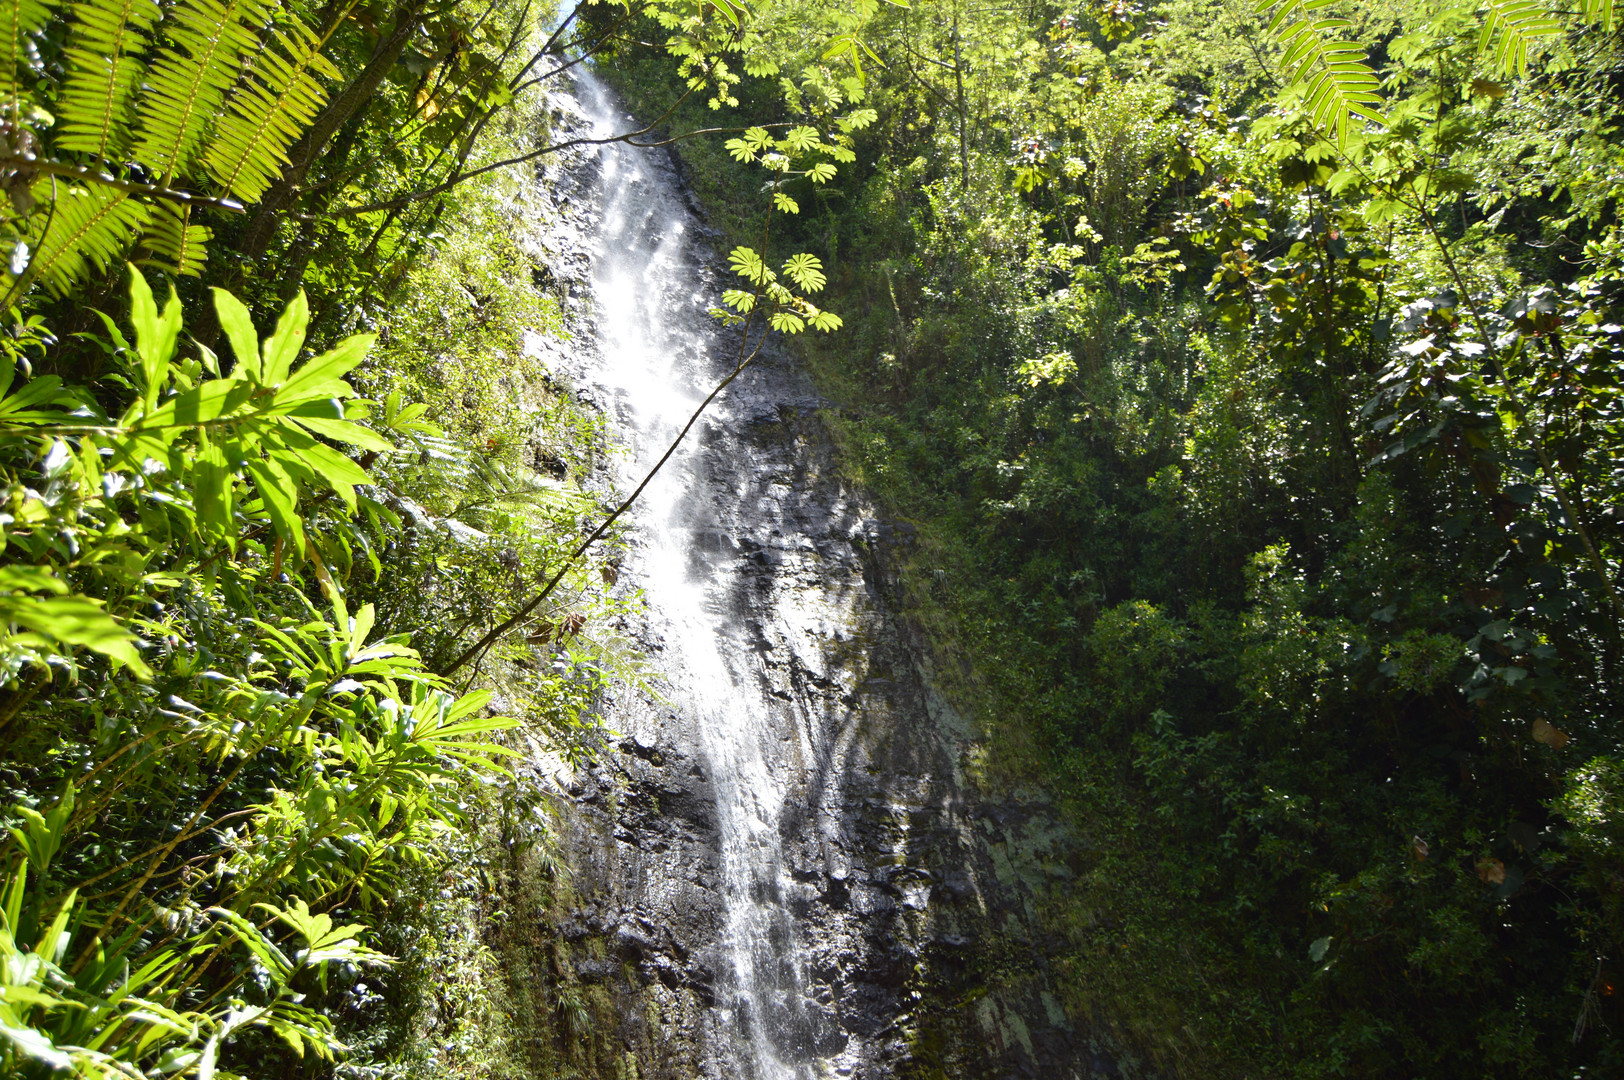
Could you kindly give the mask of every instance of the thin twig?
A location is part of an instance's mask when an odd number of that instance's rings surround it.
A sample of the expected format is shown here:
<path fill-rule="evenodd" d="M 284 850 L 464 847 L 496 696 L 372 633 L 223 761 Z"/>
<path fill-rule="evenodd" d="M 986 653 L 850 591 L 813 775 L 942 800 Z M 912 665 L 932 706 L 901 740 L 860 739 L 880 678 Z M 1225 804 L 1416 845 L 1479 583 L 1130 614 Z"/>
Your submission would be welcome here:
<path fill-rule="evenodd" d="M 466 664 L 481 657 L 498 639 L 523 621 L 548 598 L 571 568 L 637 500 L 681 444 L 697 421 L 719 394 L 737 378 L 759 354 L 765 343 L 768 330 L 764 330 L 754 349 L 750 348 L 750 334 L 765 285 L 758 283 L 754 291 L 756 303 L 752 304 L 743 324 L 738 361 L 728 375 L 719 382 L 699 405 L 659 459 L 629 496 L 570 555 L 538 594 L 515 614 L 492 629 L 455 659 L 442 674 L 448 677 Z M 769 199 L 767 214 L 763 224 L 761 251 L 765 254 L 770 233 L 774 203 Z M 775 177 L 772 187 L 776 193 L 780 180 Z"/>
<path fill-rule="evenodd" d="M 462 183 L 487 173 L 578 146 L 603 145 L 626 142 L 655 130 L 695 91 L 691 87 L 663 114 L 653 122 L 637 130 L 610 137 L 598 138 L 579 138 L 545 146 L 515 157 L 494 162 L 452 177 L 437 185 L 387 200 L 317 215 L 299 215 L 301 220 L 318 220 L 322 218 L 340 218 L 393 209 L 443 193 Z"/>
<path fill-rule="evenodd" d="M 717 384 L 700 404 L 654 466 L 647 473 L 634 491 L 574 550 L 540 592 L 515 614 L 492 629 L 455 659 L 442 674 L 449 676 L 487 649 L 498 639 L 523 621 L 548 598 L 567 573 L 592 545 L 605 536 L 611 527 L 635 502 L 678 448 L 699 418 L 719 394 L 738 377 L 760 352 L 766 337 L 765 331 L 754 350 L 749 350 L 729 373 Z M 748 346 L 748 325 L 745 340 L 741 347 L 743 353 Z"/>

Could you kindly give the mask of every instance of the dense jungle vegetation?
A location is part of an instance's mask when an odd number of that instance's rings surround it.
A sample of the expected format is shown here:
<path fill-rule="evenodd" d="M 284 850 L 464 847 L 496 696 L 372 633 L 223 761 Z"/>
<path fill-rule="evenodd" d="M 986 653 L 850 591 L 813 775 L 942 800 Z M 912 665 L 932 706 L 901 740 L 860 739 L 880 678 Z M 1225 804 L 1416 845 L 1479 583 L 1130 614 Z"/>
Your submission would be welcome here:
<path fill-rule="evenodd" d="M 907 599 L 988 734 L 985 771 L 1004 782 L 1038 782 L 1064 802 L 1086 855 L 1048 910 L 1076 1012 L 1113 1027 L 1156 1065 L 1186 1076 L 1601 1076 L 1624 1070 L 1624 729 L 1620 725 L 1624 239 L 1620 231 L 1624 54 L 1610 7 L 1437 0 L 1249 6 L 1224 0 L 1068 5 L 922 0 L 857 8 L 774 4 L 752 25 L 758 71 L 735 90 L 745 115 L 783 121 L 855 104 L 874 111 L 852 171 L 824 187 L 797 180 L 793 241 L 821 254 L 846 333 L 808 343 L 853 473 L 920 526 Z M 744 149 L 719 137 L 683 144 L 689 175 L 730 234 L 752 236 L 762 217 Z M 624 55 L 616 69 L 629 97 L 653 115 L 675 94 L 647 52 Z M 862 84 L 827 67 L 853 54 L 866 72 Z M 672 129 L 706 122 L 685 104 Z"/>
<path fill-rule="evenodd" d="M 0 778 L 10 835 L 0 862 L 0 1071 L 23 1076 L 511 1074 L 489 954 L 469 920 L 516 860 L 549 863 L 545 810 L 503 768 L 519 747 L 588 752 L 591 700 L 622 662 L 612 641 L 614 549 L 581 543 L 607 515 L 596 422 L 530 358 L 525 334 L 561 334 L 560 300 L 519 240 L 531 163 L 548 152 L 547 85 L 592 53 L 656 127 L 728 130 L 683 143 L 693 182 L 736 240 L 724 319 L 765 316 L 783 330 L 845 327 L 808 348 L 853 473 L 920 526 L 907 598 L 985 729 L 989 781 L 1036 781 L 1064 803 L 1086 857 L 1048 912 L 1076 1014 L 1109 1026 L 1160 1069 L 1190 1076 L 1603 1076 L 1624 1067 L 1624 745 L 1619 728 L 1621 501 L 1620 41 L 1609 0 L 1558 8 L 1535 0 L 1112 4 L 607 2 L 560 14 L 519 0 L 6 0 L 0 7 L 0 226 L 7 332 L 1 339 Z"/>
<path fill-rule="evenodd" d="M 534 1 L 8 0 L 0 6 L 0 231 L 6 332 L 0 338 L 0 786 L 0 1076 L 493 1075 L 518 1059 L 481 917 L 500 922 L 498 880 L 524 864 L 530 905 L 545 905 L 553 875 L 546 806 L 506 768 L 519 752 L 590 753 L 597 691 L 628 666 L 612 632 L 616 551 L 598 420 L 540 366 L 526 337 L 563 335 L 560 292 L 524 232 L 536 159 L 550 153 L 547 88 L 645 17 L 660 19 L 671 62 L 708 84 L 738 24 L 707 25 L 697 4 L 650 5 L 591 21 Z M 815 312 L 780 285 L 758 312 Z"/>

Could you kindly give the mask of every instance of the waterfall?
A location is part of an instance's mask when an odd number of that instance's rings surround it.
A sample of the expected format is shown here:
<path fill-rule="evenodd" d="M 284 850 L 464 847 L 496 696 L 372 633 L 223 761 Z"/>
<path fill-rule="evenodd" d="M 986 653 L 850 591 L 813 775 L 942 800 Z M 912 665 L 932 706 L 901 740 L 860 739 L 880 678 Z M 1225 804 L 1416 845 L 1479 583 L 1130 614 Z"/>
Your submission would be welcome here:
<path fill-rule="evenodd" d="M 976 732 L 932 686 L 930 656 L 894 611 L 895 564 L 912 543 L 907 526 L 886 524 L 863 492 L 842 481 L 838 455 L 819 413 L 826 405 L 792 356 L 772 344 L 710 407 L 633 508 L 618 588 L 643 590 L 619 628 L 646 653 L 654 689 L 614 689 L 603 704 L 614 738 L 594 762 L 536 765 L 537 779 L 562 799 L 559 828 L 571 862 L 571 906 L 536 933 L 558 944 L 551 976 L 575 996 L 590 988 L 600 1005 L 589 1037 L 570 1029 L 570 1054 L 597 1064 L 583 1075 L 651 1080 L 890 1080 L 923 1069 L 955 1076 L 1086 1076 L 1075 1034 L 1051 988 L 1033 915 L 1044 888 L 1067 875 L 1065 835 L 1042 804 L 1025 797 L 989 803 L 973 790 L 963 766 L 975 757 Z M 668 154 L 613 142 L 574 148 L 543 166 L 534 195 L 532 251 L 560 292 L 571 342 L 533 340 L 538 359 L 603 413 L 617 456 L 615 488 L 629 493 L 740 355 L 740 335 L 707 314 L 731 279 Z M 553 141 L 614 137 L 639 125 L 589 72 L 553 101 Z M 1001 984 L 976 959 L 981 942 L 996 943 Z"/>
<path fill-rule="evenodd" d="M 702 478 L 702 430 L 724 428 L 739 417 L 725 394 L 647 489 L 635 511 L 633 568 L 646 594 L 651 620 L 666 642 L 660 665 L 669 683 L 666 693 L 697 720 L 715 793 L 726 929 L 722 949 L 730 968 L 720 981 L 719 1010 L 727 1016 L 736 1076 L 749 1080 L 802 1080 L 812 1076 L 813 1028 L 805 995 L 805 961 L 785 894 L 793 889 L 780 839 L 787 779 L 775 774 L 767 741 L 778 738 L 758 671 L 760 661 L 740 627 L 731 624 L 730 574 L 696 555 L 696 538 L 711 525 Z M 591 279 L 599 361 L 588 376 L 611 405 L 613 432 L 629 451 L 622 469 L 622 489 L 629 490 L 663 454 L 704 396 L 738 360 L 739 339 L 706 314 L 720 290 L 711 288 L 692 214 L 666 174 L 648 159 L 651 151 L 610 143 L 600 150 L 601 215 Z M 579 79 L 577 95 L 595 138 L 627 131 L 632 121 L 590 73 Z"/>

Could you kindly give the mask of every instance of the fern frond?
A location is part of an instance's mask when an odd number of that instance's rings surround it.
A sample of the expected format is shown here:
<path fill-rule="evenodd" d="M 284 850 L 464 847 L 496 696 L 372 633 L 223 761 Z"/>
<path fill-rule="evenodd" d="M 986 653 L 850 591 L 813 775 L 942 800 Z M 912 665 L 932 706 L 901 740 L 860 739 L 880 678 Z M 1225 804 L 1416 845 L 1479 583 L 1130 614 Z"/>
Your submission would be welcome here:
<path fill-rule="evenodd" d="M 1315 124 L 1334 136 L 1339 146 L 1345 145 L 1349 123 L 1355 117 L 1382 123 L 1380 84 L 1362 45 L 1325 36 L 1351 26 L 1348 20 L 1337 18 L 1313 19 L 1291 17 L 1299 13 L 1326 7 L 1328 0 L 1267 0 L 1258 9 L 1265 13 L 1278 7 L 1268 26 L 1285 49 L 1281 62 L 1287 86 L 1301 88 Z"/>
<path fill-rule="evenodd" d="M 64 50 L 68 71 L 63 91 L 56 106 L 60 145 L 65 150 L 90 154 L 106 159 L 126 152 L 129 142 L 129 119 L 134 91 L 144 70 L 138 55 L 147 44 L 149 31 L 161 12 L 154 0 L 83 0 L 71 6 L 74 21 Z"/>
<path fill-rule="evenodd" d="M 1495 66 L 1502 75 L 1526 73 L 1530 47 L 1541 39 L 1560 35 L 1563 31 L 1562 24 L 1550 15 L 1538 0 L 1487 0 L 1487 11 L 1484 17 L 1478 50 L 1486 56 L 1493 54 Z"/>
<path fill-rule="evenodd" d="M 178 276 L 199 276 L 207 256 L 206 245 L 213 235 L 208 226 L 189 224 L 190 206 L 168 201 L 158 201 L 153 204 L 143 241 L 163 269 Z"/>
<path fill-rule="evenodd" d="M 277 48 L 266 47 L 253 62 L 251 73 L 239 84 L 219 121 L 203 162 L 211 177 L 230 193 L 246 202 L 257 201 L 287 161 L 287 150 L 316 117 L 326 100 L 326 92 L 315 75 L 337 80 L 341 75 L 319 52 L 321 42 L 305 27 L 295 24 L 290 35 L 274 33 Z"/>
<path fill-rule="evenodd" d="M 1580 8 L 1581 16 L 1586 23 L 1600 23 L 1605 31 L 1612 32 L 1615 28 L 1614 0 L 1581 0 Z"/>
<path fill-rule="evenodd" d="M 148 217 L 148 206 L 115 189 L 94 185 L 59 190 L 50 214 L 36 214 L 36 220 L 44 221 L 45 235 L 35 243 L 36 253 L 30 266 L 36 280 L 60 295 L 65 295 L 73 283 L 88 274 L 92 268 L 101 271 L 120 257 Z M 50 182 L 45 180 L 40 196 L 48 199 Z"/>
<path fill-rule="evenodd" d="M 19 69 L 30 62 L 27 37 L 41 30 L 50 19 L 53 4 L 48 0 L 0 0 L 0 49 L 4 54 L 0 59 L 0 98 L 8 106 L 12 117 L 20 116 L 20 98 L 22 89 L 17 77 Z"/>
<path fill-rule="evenodd" d="M 256 35 L 243 20 L 258 27 L 268 19 L 266 0 L 180 0 L 163 24 L 165 43 L 148 72 L 147 89 L 139 105 L 137 158 L 167 185 L 191 163 L 212 119 L 219 114 L 226 94 L 237 81 L 247 59 L 259 50 Z"/>

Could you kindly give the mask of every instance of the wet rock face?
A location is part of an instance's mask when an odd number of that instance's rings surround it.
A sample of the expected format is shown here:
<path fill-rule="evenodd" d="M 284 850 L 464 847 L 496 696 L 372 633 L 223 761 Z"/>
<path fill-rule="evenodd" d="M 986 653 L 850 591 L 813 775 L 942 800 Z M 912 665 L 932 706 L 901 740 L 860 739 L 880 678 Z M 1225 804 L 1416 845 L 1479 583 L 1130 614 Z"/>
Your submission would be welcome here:
<path fill-rule="evenodd" d="M 1041 800 L 988 800 L 967 781 L 963 768 L 975 732 L 931 686 L 929 652 L 896 614 L 893 561 L 911 537 L 839 477 L 833 445 L 817 414 L 824 404 L 789 356 L 770 349 L 729 390 L 719 409 L 702 422 L 683 507 L 690 574 L 707 582 L 705 596 L 738 692 L 760 698 L 758 741 L 783 808 L 777 819 L 778 873 L 758 885 L 788 916 L 756 950 L 789 966 L 775 983 L 798 991 L 745 1002 L 728 952 L 722 817 L 703 713 L 681 698 L 624 690 L 602 703 L 603 720 L 615 733 L 596 760 L 577 769 L 539 757 L 530 775 L 554 791 L 577 904 L 547 931 L 569 960 L 555 967 L 559 984 L 590 988 L 613 1003 L 592 1058 L 599 1074 L 651 1078 L 773 1080 L 740 1056 L 744 1031 L 768 1032 L 777 1058 L 798 1078 L 1120 1076 L 1118 1063 L 1062 1012 L 1051 984 L 1034 906 L 1039 891 L 1066 874 L 1067 838 Z M 537 197 L 554 201 L 551 231 L 534 238 L 538 258 L 568 295 L 584 299 L 590 279 L 591 238 L 603 198 L 600 168 L 579 158 L 546 175 Z M 587 386 L 598 329 L 590 302 L 579 298 L 568 309 L 577 353 L 550 358 L 558 378 L 575 380 L 614 417 L 613 393 Z M 639 641 L 655 671 L 681 652 L 667 639 L 677 624 L 655 612 L 624 630 Z M 686 200 L 671 164 L 654 160 L 655 181 Z M 640 541 L 635 536 L 620 588 L 638 587 Z M 695 272 L 704 286 L 713 254 L 696 246 Z"/>

